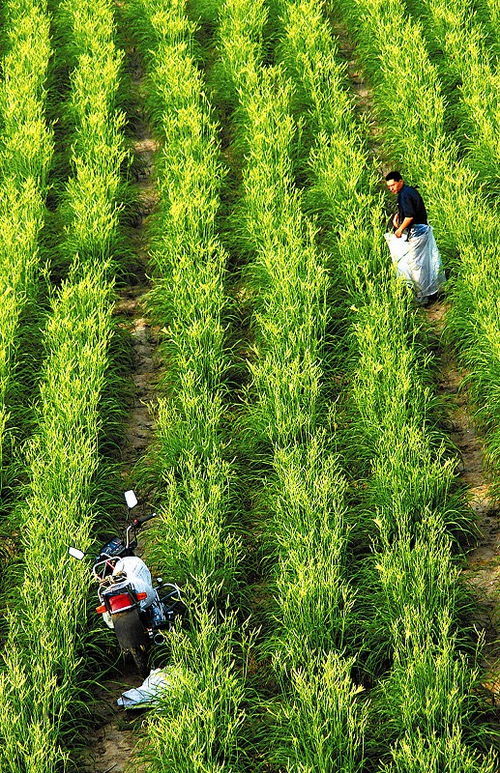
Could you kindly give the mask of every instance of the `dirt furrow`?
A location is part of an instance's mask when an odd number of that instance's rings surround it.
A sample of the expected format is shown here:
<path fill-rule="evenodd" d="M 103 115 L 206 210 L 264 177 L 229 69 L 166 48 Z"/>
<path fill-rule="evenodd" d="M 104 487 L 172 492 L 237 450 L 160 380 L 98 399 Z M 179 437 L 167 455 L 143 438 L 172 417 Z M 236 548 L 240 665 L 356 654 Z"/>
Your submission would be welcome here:
<path fill-rule="evenodd" d="M 115 312 L 130 341 L 132 352 L 130 377 L 131 383 L 130 404 L 121 451 L 123 477 L 126 487 L 133 486 L 133 467 L 146 453 L 154 432 L 154 420 L 161 366 L 157 352 L 158 348 L 159 331 L 149 318 L 145 299 L 152 286 L 147 276 L 147 252 L 148 246 L 147 221 L 158 203 L 158 192 L 153 179 L 153 158 L 158 146 L 151 133 L 142 105 L 143 72 L 137 56 L 132 48 L 126 51 L 131 78 L 129 129 L 132 135 L 132 185 L 136 203 L 132 216 L 129 237 L 134 263 L 130 284 L 120 288 Z M 96 691 L 93 713 L 95 725 L 82 759 L 84 773 L 126 773 L 133 769 L 135 773 L 140 773 L 143 767 L 135 761 L 132 768 L 132 760 L 144 711 L 126 712 L 117 706 L 116 700 L 125 691 L 140 685 L 143 681 L 131 664 L 125 664 L 122 674 L 104 681 Z"/>
<path fill-rule="evenodd" d="M 485 670 L 482 681 L 492 703 L 498 703 L 500 694 L 500 614 L 499 609 L 500 565 L 499 557 L 500 545 L 500 523 L 498 517 L 498 502 L 493 498 L 491 477 L 488 472 L 485 457 L 484 442 L 474 420 L 474 410 L 471 405 L 465 384 L 467 373 L 458 366 L 454 356 L 447 348 L 443 347 L 440 353 L 440 363 L 438 389 L 440 394 L 448 396 L 449 406 L 446 423 L 450 437 L 459 454 L 460 462 L 459 478 L 465 487 L 467 500 L 477 517 L 478 539 L 475 548 L 468 554 L 466 565 L 463 571 L 464 577 L 473 594 L 475 605 L 472 615 L 472 622 L 485 638 L 483 657 L 483 666 Z M 445 317 L 448 306 L 446 302 L 436 303 L 425 312 L 437 336 L 441 337 L 445 324 Z"/>

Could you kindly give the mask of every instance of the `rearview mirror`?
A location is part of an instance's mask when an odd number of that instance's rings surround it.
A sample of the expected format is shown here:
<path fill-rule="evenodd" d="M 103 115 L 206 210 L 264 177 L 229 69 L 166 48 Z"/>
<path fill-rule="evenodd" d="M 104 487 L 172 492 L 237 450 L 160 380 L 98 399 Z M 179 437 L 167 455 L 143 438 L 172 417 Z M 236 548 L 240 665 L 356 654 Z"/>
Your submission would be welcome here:
<path fill-rule="evenodd" d="M 135 494 L 133 490 L 130 490 L 125 492 L 125 497 L 126 503 L 128 508 L 131 509 L 137 505 L 138 501 Z"/>
<path fill-rule="evenodd" d="M 73 547 L 69 547 L 68 550 L 69 555 L 76 559 L 81 560 L 85 557 L 85 553 L 82 551 L 78 549 Z"/>

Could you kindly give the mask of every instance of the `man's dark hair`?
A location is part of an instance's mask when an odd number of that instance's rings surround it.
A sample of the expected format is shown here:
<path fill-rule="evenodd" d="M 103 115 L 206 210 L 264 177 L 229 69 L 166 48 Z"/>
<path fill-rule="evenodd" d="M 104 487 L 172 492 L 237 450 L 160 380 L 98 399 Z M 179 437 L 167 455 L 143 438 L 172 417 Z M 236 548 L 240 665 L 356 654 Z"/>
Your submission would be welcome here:
<path fill-rule="evenodd" d="M 393 180 L 397 182 L 402 180 L 403 179 L 401 174 L 400 173 L 400 172 L 395 170 L 390 172 L 386 175 L 385 179 L 387 182 L 391 180 Z"/>

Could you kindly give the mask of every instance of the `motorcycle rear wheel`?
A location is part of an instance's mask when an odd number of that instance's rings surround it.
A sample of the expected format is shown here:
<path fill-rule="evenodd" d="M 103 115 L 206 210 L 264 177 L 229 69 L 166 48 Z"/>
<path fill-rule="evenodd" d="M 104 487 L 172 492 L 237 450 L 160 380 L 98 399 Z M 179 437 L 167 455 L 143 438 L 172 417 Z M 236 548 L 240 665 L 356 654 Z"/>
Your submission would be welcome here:
<path fill-rule="evenodd" d="M 150 646 L 150 641 L 147 633 L 139 616 L 138 610 L 136 608 L 120 613 L 113 615 L 114 629 L 121 649 L 124 654 L 129 653 L 131 654 L 140 675 L 145 677 L 149 674 L 148 657 Z"/>

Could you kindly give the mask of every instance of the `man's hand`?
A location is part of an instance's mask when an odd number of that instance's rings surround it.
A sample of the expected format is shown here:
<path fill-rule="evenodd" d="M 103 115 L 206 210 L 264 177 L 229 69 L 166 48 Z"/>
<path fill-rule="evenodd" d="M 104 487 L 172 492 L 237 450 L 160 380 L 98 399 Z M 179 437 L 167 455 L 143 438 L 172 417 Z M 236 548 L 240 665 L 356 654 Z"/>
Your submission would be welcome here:
<path fill-rule="evenodd" d="M 407 228 L 409 228 L 413 221 L 413 217 L 405 217 L 403 221 L 399 226 L 395 232 L 395 234 L 397 238 L 401 238 L 403 231 Z"/>

